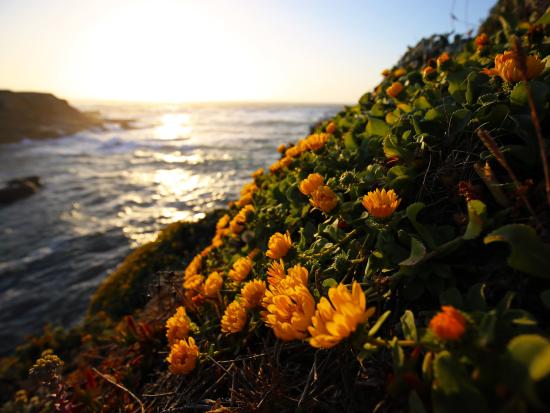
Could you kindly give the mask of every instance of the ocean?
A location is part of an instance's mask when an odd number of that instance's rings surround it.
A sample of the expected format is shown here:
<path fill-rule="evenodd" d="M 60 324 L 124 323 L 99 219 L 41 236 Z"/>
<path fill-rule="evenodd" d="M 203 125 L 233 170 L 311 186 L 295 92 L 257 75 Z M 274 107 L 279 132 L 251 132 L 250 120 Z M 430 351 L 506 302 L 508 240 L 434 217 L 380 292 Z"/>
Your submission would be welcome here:
<path fill-rule="evenodd" d="M 26 140 L 20 143 L 0 145 L 0 184 L 14 178 L 39 175 L 44 186 L 38 193 L 0 209 L 0 354 L 9 351 L 27 335 L 40 333 L 46 322 L 69 327 L 83 318 L 91 295 L 107 274 L 117 266 L 132 249 L 154 239 L 158 230 L 170 223 L 181 220 L 198 220 L 208 211 L 226 205 L 228 201 L 237 198 L 243 184 L 251 179 L 250 174 L 260 167 L 266 168 L 279 157 L 275 150 L 280 144 L 295 141 L 308 133 L 311 125 L 344 109 L 342 105 L 227 104 L 95 104 L 76 105 L 80 110 L 100 112 L 107 119 L 132 119 L 128 130 L 113 122 L 106 130 L 84 131 L 75 135 L 49 140 Z"/>

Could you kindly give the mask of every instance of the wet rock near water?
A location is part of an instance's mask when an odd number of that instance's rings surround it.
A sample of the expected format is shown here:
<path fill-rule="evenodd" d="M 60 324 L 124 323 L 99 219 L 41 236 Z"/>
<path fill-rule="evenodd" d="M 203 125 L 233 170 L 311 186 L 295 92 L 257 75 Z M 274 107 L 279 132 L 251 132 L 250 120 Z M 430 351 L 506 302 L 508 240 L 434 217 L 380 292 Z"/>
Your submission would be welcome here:
<path fill-rule="evenodd" d="M 7 182 L 6 186 L 0 189 L 0 205 L 7 205 L 19 200 L 30 196 L 37 192 L 42 186 L 40 177 L 36 176 L 29 176 L 29 177 L 14 179 Z"/>

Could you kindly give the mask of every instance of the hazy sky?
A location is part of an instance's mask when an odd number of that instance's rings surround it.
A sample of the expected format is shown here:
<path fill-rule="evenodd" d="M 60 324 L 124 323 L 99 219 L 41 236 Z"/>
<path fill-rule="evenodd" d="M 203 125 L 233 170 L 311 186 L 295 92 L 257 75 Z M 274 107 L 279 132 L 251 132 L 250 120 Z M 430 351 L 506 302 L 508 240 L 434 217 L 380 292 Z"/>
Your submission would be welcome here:
<path fill-rule="evenodd" d="M 475 27 L 487 14 L 495 0 L 365 0 L 361 1 L 251 0 L 0 0 L 0 89 L 48 91 L 69 99 L 97 99 L 159 101 L 262 101 L 351 103 L 380 80 L 380 71 L 396 62 L 409 45 L 414 45 L 422 36 L 452 31 L 464 32 Z M 452 23 L 450 16 L 452 11 L 462 21 Z"/>

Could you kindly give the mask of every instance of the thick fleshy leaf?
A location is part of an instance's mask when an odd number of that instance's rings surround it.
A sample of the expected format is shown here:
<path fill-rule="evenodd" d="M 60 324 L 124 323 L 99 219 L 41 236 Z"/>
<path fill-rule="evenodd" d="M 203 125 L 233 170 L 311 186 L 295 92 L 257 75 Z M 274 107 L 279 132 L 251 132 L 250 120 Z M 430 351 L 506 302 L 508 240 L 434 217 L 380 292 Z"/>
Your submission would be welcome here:
<path fill-rule="evenodd" d="M 522 224 L 511 224 L 499 228 L 488 235 L 484 238 L 484 243 L 487 244 L 495 242 L 505 242 L 509 244 L 511 248 L 511 252 L 507 260 L 507 262 L 511 267 L 523 272 L 533 275 L 545 278 L 550 278 L 550 245 L 546 244 L 541 241 L 532 227 Z"/>

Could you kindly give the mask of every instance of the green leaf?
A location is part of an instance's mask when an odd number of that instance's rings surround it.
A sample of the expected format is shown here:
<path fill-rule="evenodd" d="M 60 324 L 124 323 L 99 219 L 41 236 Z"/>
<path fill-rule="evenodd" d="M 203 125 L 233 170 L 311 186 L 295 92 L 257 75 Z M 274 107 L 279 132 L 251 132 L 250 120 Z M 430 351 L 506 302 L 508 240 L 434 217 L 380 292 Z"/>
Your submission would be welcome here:
<path fill-rule="evenodd" d="M 332 287 L 336 287 L 338 284 L 338 283 L 335 279 L 331 278 L 327 278 L 329 279 L 325 279 L 322 283 L 322 286 L 327 290 Z"/>
<path fill-rule="evenodd" d="M 352 132 L 346 132 L 343 136 L 344 145 L 346 148 L 347 149 L 352 150 L 356 150 L 358 147 L 357 143 L 356 143 L 354 138 Z"/>
<path fill-rule="evenodd" d="M 529 372 L 531 377 L 534 381 L 538 381 L 543 379 L 550 374 L 550 345 L 549 345 L 536 355 L 536 356 L 532 361 L 529 368 Z"/>
<path fill-rule="evenodd" d="M 539 335 L 533 334 L 527 334 L 514 337 L 508 344 L 507 348 L 514 359 L 528 366 L 535 358 L 538 354 L 550 345 L 550 342 L 545 338 Z"/>
<path fill-rule="evenodd" d="M 540 294 L 540 298 L 544 306 L 548 309 L 550 309 L 550 290 L 545 290 Z"/>
<path fill-rule="evenodd" d="M 468 124 L 472 117 L 472 112 L 467 109 L 460 109 L 452 113 L 449 126 L 449 132 L 451 136 L 455 136 L 462 132 Z"/>
<path fill-rule="evenodd" d="M 413 104 L 416 108 L 424 110 L 428 110 L 428 109 L 432 108 L 432 106 L 429 102 L 425 96 L 421 96 L 416 99 L 415 100 Z"/>
<path fill-rule="evenodd" d="M 391 311 L 388 310 L 381 315 L 376 322 L 371 328 L 368 333 L 368 336 L 374 336 L 378 331 L 386 320 L 390 315 Z"/>
<path fill-rule="evenodd" d="M 469 240 L 474 239 L 478 237 L 481 233 L 483 229 L 484 224 L 484 220 L 486 213 L 486 205 L 482 202 L 478 200 L 472 200 L 467 203 L 469 221 L 468 225 L 462 239 Z"/>
<path fill-rule="evenodd" d="M 409 394 L 408 400 L 409 410 L 410 413 L 426 413 L 426 410 L 422 401 L 416 392 L 416 391 L 412 390 Z"/>
<path fill-rule="evenodd" d="M 485 284 L 478 283 L 471 286 L 468 291 L 466 298 L 466 302 L 468 310 L 481 311 L 485 311 L 487 306 L 484 292 L 485 288 Z"/>
<path fill-rule="evenodd" d="M 389 126 L 382 120 L 374 117 L 369 116 L 367 125 L 365 130 L 368 136 L 385 136 L 389 130 Z"/>
<path fill-rule="evenodd" d="M 392 355 L 394 366 L 394 371 L 398 371 L 402 368 L 404 364 L 405 358 L 404 352 L 400 345 L 399 345 L 397 337 L 394 337 L 390 343 L 390 344 L 392 351 Z"/>
<path fill-rule="evenodd" d="M 400 320 L 401 320 L 401 325 L 404 337 L 408 340 L 412 340 L 416 342 L 418 339 L 417 331 L 413 312 L 407 309 L 402 316 Z"/>
<path fill-rule="evenodd" d="M 408 206 L 406 210 L 406 214 L 409 220 L 415 229 L 424 241 L 425 241 L 429 248 L 434 249 L 436 246 L 432 236 L 426 227 L 417 221 L 417 216 L 420 211 L 425 208 L 425 204 L 421 202 L 417 202 Z"/>
<path fill-rule="evenodd" d="M 458 308 L 463 308 L 463 300 L 462 296 L 459 291 L 456 287 L 451 287 L 441 293 L 439 297 L 441 305 L 451 305 Z"/>
<path fill-rule="evenodd" d="M 499 228 L 488 235 L 484 238 L 484 243 L 487 244 L 494 242 L 507 242 L 511 247 L 511 253 L 507 260 L 508 265 L 520 271 L 536 276 L 546 278 L 550 278 L 550 245 L 546 244 L 541 241 L 532 227 L 522 224 L 511 224 Z"/>
<path fill-rule="evenodd" d="M 422 242 L 413 237 L 411 239 L 411 249 L 410 256 L 406 259 L 400 262 L 399 265 L 406 266 L 414 266 L 418 264 L 423 260 L 426 255 L 426 248 Z"/>
<path fill-rule="evenodd" d="M 468 377 L 465 369 L 458 360 L 452 357 L 450 353 L 446 351 L 441 351 L 436 357 L 434 361 L 434 374 L 439 386 L 444 393 L 447 394 L 459 393 L 464 387 L 469 387 Z"/>
<path fill-rule="evenodd" d="M 550 6 L 541 17 L 537 20 L 535 24 L 537 25 L 544 24 L 550 24 Z"/>

